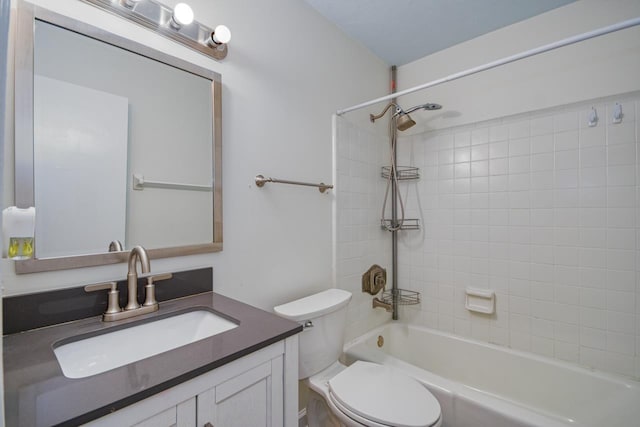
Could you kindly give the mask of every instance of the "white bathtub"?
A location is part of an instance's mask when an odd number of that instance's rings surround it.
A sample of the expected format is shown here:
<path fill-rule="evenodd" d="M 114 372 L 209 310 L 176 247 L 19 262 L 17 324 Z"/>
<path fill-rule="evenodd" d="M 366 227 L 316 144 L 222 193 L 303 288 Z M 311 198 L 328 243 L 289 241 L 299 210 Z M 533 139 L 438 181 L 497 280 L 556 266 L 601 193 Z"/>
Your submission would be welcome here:
<path fill-rule="evenodd" d="M 365 360 L 395 366 L 418 379 L 436 396 L 442 407 L 444 427 L 505 427 L 528 426 L 544 427 L 567 426 L 640 426 L 640 383 L 601 373 L 594 372 L 554 360 L 467 339 L 425 328 L 398 323 L 389 323 L 345 345 L 345 361 L 349 364 L 356 360 Z M 379 348 L 377 342 L 379 336 L 384 337 L 384 345 Z"/>

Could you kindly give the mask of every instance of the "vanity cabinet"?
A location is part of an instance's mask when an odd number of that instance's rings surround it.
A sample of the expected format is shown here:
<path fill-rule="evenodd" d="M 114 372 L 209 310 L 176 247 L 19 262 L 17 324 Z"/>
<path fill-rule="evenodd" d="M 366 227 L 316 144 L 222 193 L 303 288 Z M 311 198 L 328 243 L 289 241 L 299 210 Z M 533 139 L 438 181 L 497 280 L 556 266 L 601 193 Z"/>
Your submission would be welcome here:
<path fill-rule="evenodd" d="M 261 427 L 297 426 L 297 362 L 298 340 L 297 336 L 292 336 L 178 385 L 84 425 L 94 427 L 118 426 L 155 427 L 173 426 L 180 427 L 244 427 L 248 426 Z"/>

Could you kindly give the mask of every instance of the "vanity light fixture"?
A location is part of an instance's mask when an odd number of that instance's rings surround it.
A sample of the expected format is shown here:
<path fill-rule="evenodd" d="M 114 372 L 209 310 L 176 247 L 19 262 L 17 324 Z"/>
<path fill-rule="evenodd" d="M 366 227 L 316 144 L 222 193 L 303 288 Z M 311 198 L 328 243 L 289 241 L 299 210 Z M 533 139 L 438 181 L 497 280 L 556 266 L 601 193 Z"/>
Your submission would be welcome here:
<path fill-rule="evenodd" d="M 194 19 L 194 15 L 193 11 L 190 6 L 185 3 L 178 3 L 174 8 L 172 16 L 169 22 L 172 27 L 179 30 L 182 26 L 190 25 Z"/>
<path fill-rule="evenodd" d="M 194 13 L 191 7 L 185 3 L 178 3 L 173 9 L 154 0 L 80 0 L 154 31 L 159 34 L 171 39 L 203 54 L 218 60 L 224 59 L 228 52 L 228 44 L 232 34 L 225 25 L 219 25 L 213 29 L 194 20 Z"/>

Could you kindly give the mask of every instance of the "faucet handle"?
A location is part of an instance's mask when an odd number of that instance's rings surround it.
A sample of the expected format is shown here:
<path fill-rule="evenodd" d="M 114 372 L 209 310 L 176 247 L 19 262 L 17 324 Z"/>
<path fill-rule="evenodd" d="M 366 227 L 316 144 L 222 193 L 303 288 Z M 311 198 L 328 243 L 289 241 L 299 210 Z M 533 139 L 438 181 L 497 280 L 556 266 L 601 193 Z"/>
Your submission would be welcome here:
<path fill-rule="evenodd" d="M 108 295 L 108 306 L 105 314 L 117 313 L 123 310 L 119 306 L 118 298 L 119 292 L 117 289 L 117 282 L 113 281 L 111 282 L 93 284 L 85 286 L 85 292 L 91 292 L 101 290 L 109 290 Z"/>
<path fill-rule="evenodd" d="M 172 273 L 167 273 L 163 274 L 153 275 L 146 276 L 147 280 L 147 284 L 145 287 L 145 300 L 142 306 L 157 306 L 158 303 L 155 297 L 155 288 L 154 281 L 165 280 L 172 278 Z"/>

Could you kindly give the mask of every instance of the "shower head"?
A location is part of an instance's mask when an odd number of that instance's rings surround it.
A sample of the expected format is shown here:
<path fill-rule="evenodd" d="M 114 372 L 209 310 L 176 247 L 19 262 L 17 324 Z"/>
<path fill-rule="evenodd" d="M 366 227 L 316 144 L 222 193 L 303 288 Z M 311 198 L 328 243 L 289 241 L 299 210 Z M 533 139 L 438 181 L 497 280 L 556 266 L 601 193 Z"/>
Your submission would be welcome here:
<path fill-rule="evenodd" d="M 396 128 L 401 131 L 405 131 L 415 125 L 416 123 L 409 115 L 409 113 L 422 109 L 427 110 L 433 110 L 442 109 L 441 105 L 433 103 L 427 103 L 412 107 L 405 111 L 398 105 L 394 103 L 389 103 L 379 115 L 375 115 L 371 114 L 370 117 L 371 122 L 373 122 L 384 115 L 391 107 L 395 107 L 395 112 L 392 117 L 396 119 Z"/>

